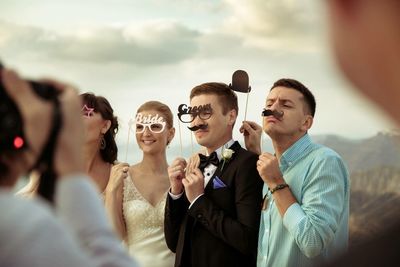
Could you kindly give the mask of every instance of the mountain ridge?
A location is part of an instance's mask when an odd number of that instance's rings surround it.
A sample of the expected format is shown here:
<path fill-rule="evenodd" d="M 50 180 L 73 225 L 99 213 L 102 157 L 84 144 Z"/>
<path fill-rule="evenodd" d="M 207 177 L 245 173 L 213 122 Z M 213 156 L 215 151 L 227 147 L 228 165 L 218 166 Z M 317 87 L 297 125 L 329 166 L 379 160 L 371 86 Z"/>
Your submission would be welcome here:
<path fill-rule="evenodd" d="M 368 138 L 353 140 L 333 135 L 318 136 L 313 138 L 315 141 L 331 148 L 341 155 L 349 168 L 351 184 L 349 229 L 350 239 L 350 246 L 355 246 L 389 226 L 400 217 L 400 134 L 397 132 L 381 133 Z"/>

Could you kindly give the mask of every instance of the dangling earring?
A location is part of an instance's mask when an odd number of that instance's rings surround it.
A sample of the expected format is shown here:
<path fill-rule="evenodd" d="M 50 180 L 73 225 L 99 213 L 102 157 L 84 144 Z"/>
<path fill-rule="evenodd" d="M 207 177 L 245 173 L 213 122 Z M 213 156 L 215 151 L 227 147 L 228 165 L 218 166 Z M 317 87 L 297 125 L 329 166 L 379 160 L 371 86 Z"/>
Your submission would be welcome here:
<path fill-rule="evenodd" d="M 106 148 L 106 141 L 104 137 L 104 133 L 101 138 L 101 140 L 100 149 L 103 150 Z"/>
<path fill-rule="evenodd" d="M 170 145 L 170 140 L 168 140 L 167 143 L 167 148 L 170 148 L 169 143 Z"/>

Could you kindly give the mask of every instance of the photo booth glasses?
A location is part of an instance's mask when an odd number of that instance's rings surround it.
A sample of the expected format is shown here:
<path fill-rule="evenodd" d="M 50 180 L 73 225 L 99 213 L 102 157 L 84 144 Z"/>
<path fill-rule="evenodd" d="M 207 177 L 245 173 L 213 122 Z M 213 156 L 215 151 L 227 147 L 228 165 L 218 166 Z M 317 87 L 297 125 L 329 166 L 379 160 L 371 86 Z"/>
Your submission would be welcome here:
<path fill-rule="evenodd" d="M 180 120 L 185 123 L 190 123 L 194 121 L 194 120 L 197 116 L 202 120 L 208 120 L 212 115 L 213 114 L 212 111 L 203 111 L 198 113 L 192 114 L 180 114 Z"/>
<path fill-rule="evenodd" d="M 93 116 L 94 114 L 94 108 L 90 108 L 86 105 L 84 105 L 81 110 L 82 112 L 82 114 L 83 116 L 88 118 Z"/>
<path fill-rule="evenodd" d="M 166 123 L 144 123 L 136 122 L 136 133 L 142 133 L 144 132 L 146 127 L 153 133 L 162 133 L 165 128 Z"/>
<path fill-rule="evenodd" d="M 185 104 L 181 104 L 178 108 L 178 114 L 177 114 L 180 121 L 184 123 L 190 123 L 194 121 L 194 120 L 197 116 L 202 120 L 206 120 L 208 119 L 212 116 L 213 112 L 212 111 L 211 104 L 207 104 L 203 105 L 195 106 L 192 107 Z"/>

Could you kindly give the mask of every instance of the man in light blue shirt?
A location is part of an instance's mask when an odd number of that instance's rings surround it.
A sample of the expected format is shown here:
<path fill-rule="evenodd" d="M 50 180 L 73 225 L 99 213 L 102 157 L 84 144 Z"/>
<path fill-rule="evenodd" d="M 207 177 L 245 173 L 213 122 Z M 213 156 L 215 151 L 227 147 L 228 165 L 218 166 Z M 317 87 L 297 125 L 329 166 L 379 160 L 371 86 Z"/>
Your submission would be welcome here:
<path fill-rule="evenodd" d="M 257 266 L 311 266 L 329 259 L 346 250 L 348 241 L 349 191 L 349 182 L 348 171 L 340 156 L 331 149 L 312 142 L 307 132 L 311 128 L 316 106 L 314 96 L 304 85 L 294 79 L 280 79 L 272 87 L 266 101 L 266 107 L 263 112 L 263 130 L 271 137 L 275 151 L 274 155 L 265 152 L 261 153 L 260 145 L 261 127 L 253 122 L 244 122 L 241 131 L 245 137 L 246 148 L 260 154 L 257 164 L 257 169 L 264 182 L 263 195 L 264 196 L 259 233 Z"/>

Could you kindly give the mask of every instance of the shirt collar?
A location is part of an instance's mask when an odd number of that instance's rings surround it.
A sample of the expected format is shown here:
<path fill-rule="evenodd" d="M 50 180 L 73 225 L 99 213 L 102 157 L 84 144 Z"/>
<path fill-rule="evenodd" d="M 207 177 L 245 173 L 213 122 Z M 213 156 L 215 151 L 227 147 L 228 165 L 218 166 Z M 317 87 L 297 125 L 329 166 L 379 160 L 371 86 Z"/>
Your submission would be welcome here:
<path fill-rule="evenodd" d="M 281 158 L 280 161 L 281 165 L 290 165 L 295 161 L 301 156 L 305 154 L 304 153 L 307 148 L 312 142 L 310 136 L 306 133 L 283 153 Z"/>

